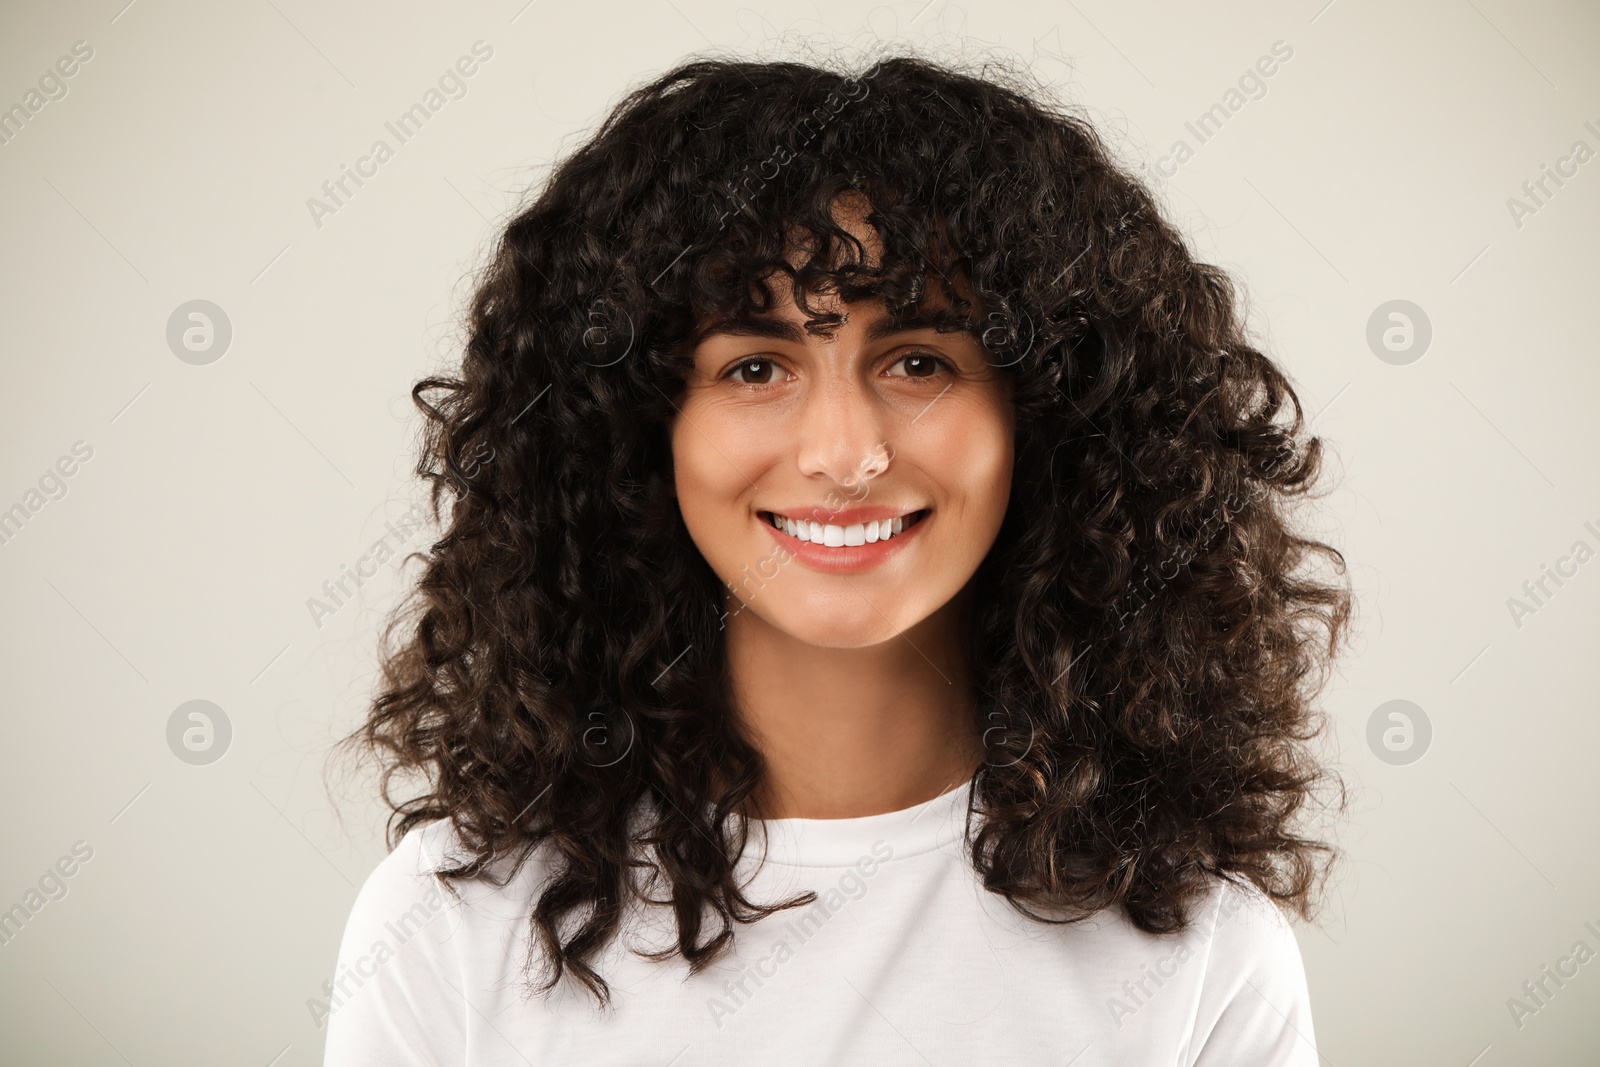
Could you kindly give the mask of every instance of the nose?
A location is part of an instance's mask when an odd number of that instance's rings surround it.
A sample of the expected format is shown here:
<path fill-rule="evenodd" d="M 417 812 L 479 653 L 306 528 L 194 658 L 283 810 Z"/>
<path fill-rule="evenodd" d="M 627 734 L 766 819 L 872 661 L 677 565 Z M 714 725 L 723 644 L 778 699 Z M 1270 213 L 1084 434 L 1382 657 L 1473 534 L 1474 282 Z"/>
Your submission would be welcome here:
<path fill-rule="evenodd" d="M 888 434 L 883 409 L 869 387 L 848 373 L 830 373 L 809 391 L 799 413 L 797 463 L 801 474 L 807 477 L 822 476 L 843 487 L 852 487 L 884 470 Z"/>

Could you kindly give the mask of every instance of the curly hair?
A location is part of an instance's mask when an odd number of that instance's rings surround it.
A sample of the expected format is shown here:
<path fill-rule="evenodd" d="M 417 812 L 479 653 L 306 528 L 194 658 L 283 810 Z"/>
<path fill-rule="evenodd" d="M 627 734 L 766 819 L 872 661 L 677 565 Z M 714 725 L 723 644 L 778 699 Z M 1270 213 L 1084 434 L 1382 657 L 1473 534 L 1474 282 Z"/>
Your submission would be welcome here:
<path fill-rule="evenodd" d="M 638 901 L 672 906 L 678 954 L 695 974 L 731 947 L 736 926 L 812 900 L 755 903 L 735 876 L 764 760 L 738 728 L 724 656 L 724 586 L 694 546 L 675 502 L 667 424 L 685 381 L 684 341 L 704 317 L 769 308 L 768 278 L 786 275 L 811 323 L 808 291 L 914 309 L 942 288 L 941 329 L 969 329 L 1012 381 L 1016 420 L 1013 492 L 998 537 L 974 577 L 971 650 L 986 757 L 973 779 L 966 844 L 982 885 L 1039 922 L 1067 922 L 1117 906 L 1145 933 L 1182 932 L 1210 878 L 1247 882 L 1307 919 L 1336 849 L 1298 826 L 1322 783 L 1339 781 L 1309 747 L 1325 725 L 1313 706 L 1349 621 L 1351 592 L 1310 572 L 1319 557 L 1346 573 L 1341 553 L 1292 529 L 1289 506 L 1315 484 L 1323 452 L 1283 371 L 1247 340 L 1236 286 L 1222 270 L 1196 261 L 1141 182 L 1118 164 L 1092 124 L 1001 63 L 972 73 L 914 56 L 892 56 L 855 75 L 799 63 L 694 59 L 628 93 L 507 224 L 476 285 L 459 373 L 421 379 L 411 392 L 425 419 L 418 472 L 442 529 L 413 592 L 384 628 L 381 688 L 353 742 L 379 764 L 391 845 L 421 823 L 447 819 L 464 852 L 438 872 L 446 883 L 495 877 L 501 858 L 520 864 L 543 845 L 549 872 L 528 918 L 549 991 L 569 974 L 605 1006 L 611 990 L 593 965 Z M 883 250 L 874 264 L 831 212 L 840 195 L 864 197 Z M 640 873 L 668 899 L 645 896 Z"/>

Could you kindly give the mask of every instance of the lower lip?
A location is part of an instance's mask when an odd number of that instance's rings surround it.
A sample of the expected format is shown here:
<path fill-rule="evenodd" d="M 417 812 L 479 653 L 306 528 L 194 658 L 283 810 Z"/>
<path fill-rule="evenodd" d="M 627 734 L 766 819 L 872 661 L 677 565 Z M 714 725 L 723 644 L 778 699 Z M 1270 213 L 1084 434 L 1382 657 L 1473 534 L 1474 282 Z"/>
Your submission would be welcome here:
<path fill-rule="evenodd" d="M 918 534 L 932 517 L 930 512 L 912 526 L 886 540 L 854 546 L 831 547 L 800 539 L 775 526 L 758 514 L 757 520 L 794 559 L 815 570 L 833 574 L 847 574 L 864 572 L 882 564 L 900 552 L 910 540 Z"/>

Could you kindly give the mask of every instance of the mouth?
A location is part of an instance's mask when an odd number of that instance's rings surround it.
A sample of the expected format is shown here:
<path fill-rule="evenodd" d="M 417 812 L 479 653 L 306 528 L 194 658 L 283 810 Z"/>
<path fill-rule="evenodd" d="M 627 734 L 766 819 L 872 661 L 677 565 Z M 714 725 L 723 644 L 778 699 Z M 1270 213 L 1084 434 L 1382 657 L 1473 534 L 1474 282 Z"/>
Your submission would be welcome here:
<path fill-rule="evenodd" d="M 824 548 L 845 548 L 892 541 L 902 536 L 919 524 L 932 510 L 926 508 L 842 524 L 823 523 L 803 517 L 798 517 L 767 511 L 757 512 L 763 522 L 801 542 Z M 840 515 L 841 518 L 854 516 Z"/>

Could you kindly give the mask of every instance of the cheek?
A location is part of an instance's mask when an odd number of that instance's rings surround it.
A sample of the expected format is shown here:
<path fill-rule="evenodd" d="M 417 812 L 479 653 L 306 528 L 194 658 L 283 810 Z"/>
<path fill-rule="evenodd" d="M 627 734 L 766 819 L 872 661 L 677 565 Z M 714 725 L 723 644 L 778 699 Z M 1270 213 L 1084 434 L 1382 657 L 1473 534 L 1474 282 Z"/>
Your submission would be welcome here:
<path fill-rule="evenodd" d="M 741 497 L 750 487 L 759 464 L 751 445 L 760 439 L 741 428 L 738 420 L 712 406 L 685 403 L 671 430 L 670 437 L 676 494 L 684 520 L 697 543 L 708 556 L 714 554 L 714 542 L 735 532 L 729 522 L 733 511 L 742 507 Z"/>
<path fill-rule="evenodd" d="M 929 443 L 930 470 L 942 472 L 940 478 L 960 520 L 959 528 L 987 538 L 998 529 L 1010 494 L 1014 448 L 1013 418 L 1007 406 L 996 399 L 974 399 L 950 410 L 951 417 L 941 422 Z"/>

